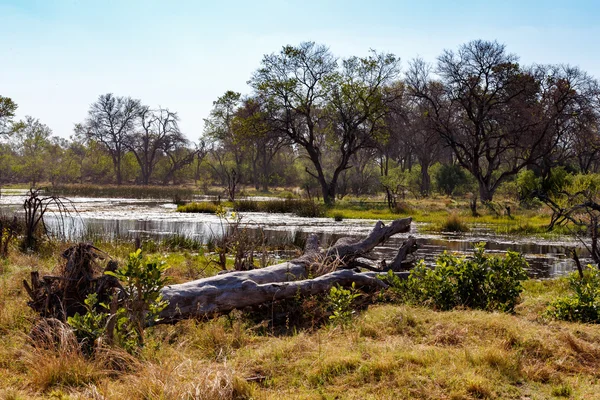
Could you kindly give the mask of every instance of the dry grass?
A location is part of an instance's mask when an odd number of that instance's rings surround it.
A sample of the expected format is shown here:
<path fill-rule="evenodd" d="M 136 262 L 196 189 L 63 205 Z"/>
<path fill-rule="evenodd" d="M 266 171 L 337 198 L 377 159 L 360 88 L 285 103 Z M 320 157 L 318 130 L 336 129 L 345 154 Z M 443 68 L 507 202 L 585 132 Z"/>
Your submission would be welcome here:
<path fill-rule="evenodd" d="M 494 398 L 499 399 L 600 398 L 597 387 L 600 376 L 600 331 L 597 326 L 543 320 L 539 315 L 549 301 L 564 291 L 564 285 L 555 281 L 526 281 L 522 301 L 514 315 L 465 310 L 436 312 L 426 308 L 400 305 L 376 305 L 357 315 L 350 326 L 343 329 L 326 326 L 279 336 L 269 335 L 239 314 L 210 321 L 187 321 L 148 329 L 147 347 L 138 359 L 116 349 L 105 349 L 93 360 L 83 357 L 66 333 L 59 346 L 33 345 L 26 336 L 34 321 L 25 304 L 25 294 L 20 288 L 20 280 L 28 276 L 30 264 L 49 270 L 56 259 L 35 259 L 15 255 L 2 267 L 0 296 L 0 399 L 235 399 L 246 398 L 269 399 L 469 399 Z M 184 259 L 173 268 L 185 268 Z"/>

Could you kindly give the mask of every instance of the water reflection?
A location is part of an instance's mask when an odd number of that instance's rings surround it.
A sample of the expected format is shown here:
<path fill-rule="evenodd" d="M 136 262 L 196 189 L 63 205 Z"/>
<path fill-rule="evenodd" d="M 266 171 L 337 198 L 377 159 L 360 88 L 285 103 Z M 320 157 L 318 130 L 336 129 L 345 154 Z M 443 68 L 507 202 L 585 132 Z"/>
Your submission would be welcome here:
<path fill-rule="evenodd" d="M 110 240 L 120 239 L 132 241 L 136 238 L 159 240 L 169 236 L 180 235 L 204 243 L 222 234 L 224 228 L 223 221 L 211 214 L 188 214 L 176 213 L 174 205 L 154 200 L 104 199 L 72 198 L 78 211 L 66 216 L 48 215 L 45 221 L 53 233 L 73 241 L 101 239 Z M 432 265 L 437 256 L 446 250 L 460 254 L 472 253 L 474 244 L 483 241 L 487 242 L 488 252 L 501 254 L 510 249 L 524 254 L 530 264 L 530 276 L 543 278 L 563 275 L 574 269 L 574 262 L 566 255 L 568 250 L 577 247 L 583 264 L 591 261 L 585 247 L 571 239 L 562 241 L 551 241 L 528 237 L 505 237 L 492 234 L 487 228 L 481 227 L 466 235 L 429 234 L 420 232 L 422 225 L 413 224 L 411 234 L 417 236 L 420 248 L 416 255 Z M 279 214 L 246 213 L 243 220 L 250 234 L 263 237 L 268 245 L 278 246 L 291 243 L 302 246 L 309 233 L 317 233 L 323 245 L 329 245 L 342 236 L 364 237 L 372 228 L 375 221 L 355 220 L 336 222 L 328 218 L 309 219 Z M 401 234 L 391 239 L 387 244 L 376 249 L 374 257 L 391 259 L 403 241 L 409 234 Z M 20 196 L 3 196 L 0 200 L 0 205 L 7 211 L 19 210 L 22 203 Z"/>
<path fill-rule="evenodd" d="M 108 240 L 120 239 L 133 241 L 137 237 L 144 239 L 160 240 L 173 235 L 180 235 L 204 243 L 223 234 L 224 225 L 218 220 L 208 216 L 206 220 L 164 219 L 113 219 L 89 218 L 79 215 L 61 219 L 56 216 L 50 216 L 47 220 L 48 226 L 57 234 L 64 234 L 68 240 L 90 240 L 102 238 Z M 482 241 L 487 243 L 486 248 L 488 253 L 502 254 L 509 250 L 517 251 L 523 253 L 530 265 L 530 273 L 532 277 L 544 278 L 563 275 L 573 270 L 574 266 L 573 262 L 567 255 L 567 250 L 576 247 L 576 243 L 546 242 L 527 241 L 522 238 L 514 240 L 493 235 L 443 235 L 419 234 L 417 225 L 410 234 L 416 234 L 420 247 L 416 256 L 432 266 L 438 255 L 445 251 L 466 255 L 472 253 L 475 244 Z M 361 237 L 371 228 L 372 222 L 362 226 L 363 222 L 358 222 L 354 229 L 330 229 L 334 223 L 330 221 L 309 227 L 289 224 L 275 227 L 266 224 L 262 226 L 257 222 L 247 226 L 249 234 L 257 239 L 264 237 L 265 243 L 270 246 L 279 246 L 287 244 L 302 246 L 310 233 L 316 233 L 324 246 L 330 245 L 343 236 Z M 401 234 L 389 240 L 386 244 L 375 249 L 374 256 L 380 259 L 391 259 L 408 234 Z M 578 248 L 583 263 L 591 261 L 585 248 Z"/>

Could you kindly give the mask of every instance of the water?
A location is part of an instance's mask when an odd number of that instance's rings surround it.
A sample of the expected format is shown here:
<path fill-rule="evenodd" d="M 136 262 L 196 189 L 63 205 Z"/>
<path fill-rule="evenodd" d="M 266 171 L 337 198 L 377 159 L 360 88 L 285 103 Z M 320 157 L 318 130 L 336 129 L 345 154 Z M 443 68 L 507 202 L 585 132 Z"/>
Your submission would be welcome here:
<path fill-rule="evenodd" d="M 70 204 L 71 211 L 67 216 L 49 212 L 45 220 L 52 233 L 72 241 L 89 240 L 96 238 L 111 240 L 119 239 L 132 241 L 136 238 L 159 240 L 169 236 L 181 235 L 206 244 L 213 237 L 222 235 L 226 222 L 211 214 L 176 213 L 176 206 L 165 201 L 128 199 L 72 198 Z M 391 260 L 402 242 L 409 234 L 417 237 L 420 248 L 415 256 L 432 265 L 436 256 L 446 250 L 460 254 L 469 254 L 476 243 L 485 241 L 488 253 L 504 254 L 508 249 L 523 253 L 530 264 L 530 276 L 544 278 L 564 275 L 574 269 L 574 262 L 566 255 L 569 250 L 577 247 L 583 264 L 591 261 L 585 247 L 570 237 L 551 241 L 539 238 L 517 236 L 511 237 L 495 235 L 483 227 L 468 234 L 433 234 L 421 232 L 423 225 L 414 223 L 410 233 L 400 234 L 391 239 L 383 246 L 376 248 L 372 255 L 379 259 Z M 302 218 L 286 214 L 244 213 L 242 222 L 252 235 L 263 235 L 269 245 L 279 245 L 289 243 L 302 243 L 310 233 L 318 234 L 323 245 L 329 245 L 342 236 L 360 237 L 369 233 L 375 222 L 366 220 L 346 220 L 337 222 L 330 218 Z M 22 192 L 11 195 L 3 195 L 0 199 L 0 207 L 6 212 L 19 210 L 24 199 Z"/>

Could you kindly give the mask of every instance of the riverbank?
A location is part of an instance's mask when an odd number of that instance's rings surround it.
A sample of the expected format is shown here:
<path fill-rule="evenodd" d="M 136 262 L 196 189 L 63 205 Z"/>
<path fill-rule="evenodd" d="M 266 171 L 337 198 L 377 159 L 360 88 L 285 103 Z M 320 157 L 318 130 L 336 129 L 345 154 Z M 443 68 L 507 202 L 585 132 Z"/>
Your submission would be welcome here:
<path fill-rule="evenodd" d="M 527 280 L 521 301 L 513 315 L 469 310 L 438 312 L 426 308 L 383 302 L 357 312 L 348 327 L 334 326 L 318 311 L 326 311 L 325 299 L 311 298 L 288 306 L 273 325 L 273 310 L 256 315 L 239 312 L 210 321 L 188 321 L 148 329 L 147 345 L 140 357 L 135 358 L 115 350 L 93 360 L 87 359 L 76 351 L 37 350 L 29 347 L 26 336 L 34 317 L 27 305 L 21 282 L 33 269 L 48 273 L 58 262 L 62 245 L 46 248 L 41 255 L 24 255 L 14 252 L 1 264 L 0 323 L 0 397 L 8 399 L 50 398 L 71 399 L 226 398 L 293 399 L 333 398 L 378 399 L 392 398 L 441 399 L 509 398 L 595 398 L 600 364 L 600 333 L 594 325 L 550 321 L 541 316 L 548 303 L 565 292 L 564 280 Z M 178 282 L 214 273 L 211 269 L 202 268 L 205 257 L 199 252 L 161 248 L 148 255 L 166 261 L 171 267 L 169 274 Z M 131 248 L 117 245 L 102 249 L 121 259 Z"/>

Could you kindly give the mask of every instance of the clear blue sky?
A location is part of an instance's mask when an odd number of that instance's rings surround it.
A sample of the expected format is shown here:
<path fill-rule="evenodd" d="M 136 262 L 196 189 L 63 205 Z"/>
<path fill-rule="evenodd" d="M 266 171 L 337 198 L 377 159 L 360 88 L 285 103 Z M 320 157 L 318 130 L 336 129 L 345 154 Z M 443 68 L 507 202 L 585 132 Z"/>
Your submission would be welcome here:
<path fill-rule="evenodd" d="M 263 54 L 276 52 L 284 45 L 310 40 L 325 44 L 338 56 L 363 55 L 371 48 L 396 54 L 405 62 L 419 55 L 432 63 L 444 48 L 455 49 L 462 43 L 475 39 L 497 40 L 521 58 L 521 63 L 567 63 L 578 66 L 600 79 L 600 1 L 537 1 L 527 0 L 481 1 L 321 0 L 215 1 L 87 0 L 0 0 L 0 95 L 11 97 L 19 104 L 18 116 L 32 115 L 51 127 L 56 135 L 71 136 L 74 124 L 84 119 L 90 104 L 101 94 L 109 92 L 141 99 L 146 105 L 167 107 L 180 114 L 182 128 L 189 139 L 197 141 L 214 100 L 228 89 L 248 93 L 246 82 L 258 66 Z"/>

